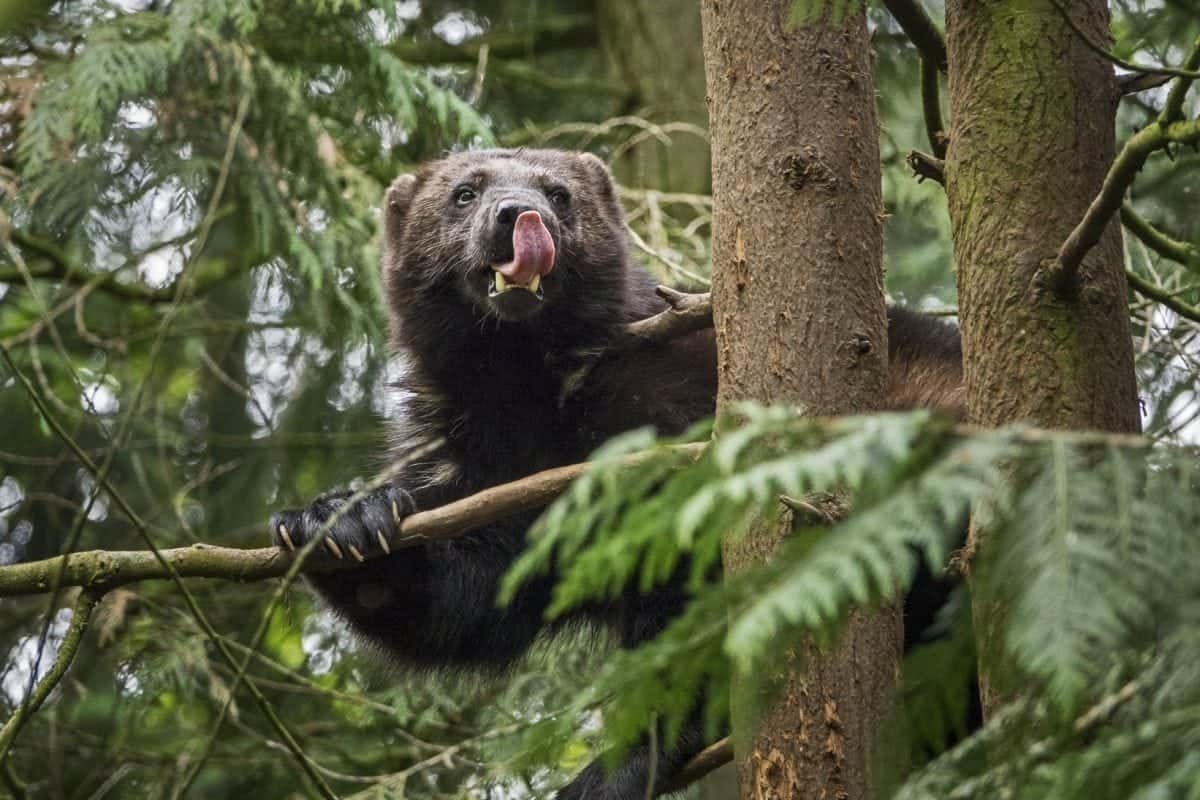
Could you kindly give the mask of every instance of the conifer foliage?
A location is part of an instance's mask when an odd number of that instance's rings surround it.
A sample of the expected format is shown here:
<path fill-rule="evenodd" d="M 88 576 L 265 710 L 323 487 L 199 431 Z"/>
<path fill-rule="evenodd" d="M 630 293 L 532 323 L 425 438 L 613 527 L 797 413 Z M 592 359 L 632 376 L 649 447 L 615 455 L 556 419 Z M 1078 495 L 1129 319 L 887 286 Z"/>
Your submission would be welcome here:
<path fill-rule="evenodd" d="M 721 730 L 729 669 L 745 670 L 769 680 L 772 657 L 807 635 L 830 643 L 853 610 L 892 602 L 910 586 L 920 563 L 936 572 L 945 569 L 970 511 L 1000 533 L 1002 559 L 977 564 L 962 550 L 952 562 L 986 576 L 977 589 L 1009 609 L 1003 642 L 1019 672 L 1009 679 L 1022 689 L 1019 703 L 907 779 L 898 797 L 1166 797 L 1200 779 L 1193 753 L 1200 730 L 1200 638 L 1195 634 L 1200 584 L 1186 567 L 1200 557 L 1200 458 L 1195 450 L 1155 447 L 1136 437 L 1046 432 L 1015 428 L 984 432 L 963 430 L 925 412 L 820 421 L 786 408 L 745 406 L 697 460 L 675 442 L 652 444 L 646 431 L 628 435 L 597 454 L 599 464 L 544 515 L 534 536 L 535 544 L 510 575 L 509 590 L 553 562 L 561 573 L 551 614 L 610 597 L 630 585 L 647 590 L 683 568 L 694 596 L 686 612 L 655 641 L 608 662 L 584 704 L 607 698 L 605 735 L 617 746 L 633 741 L 657 722 L 669 733 L 690 713 L 704 688 L 711 731 Z M 917 762 L 963 729 L 965 707 L 953 694 L 968 682 L 974 659 L 953 656 L 965 645 L 949 618 L 946 637 L 909 656 L 909 686 L 898 698 L 898 721 L 883 734 L 911 742 Z M 762 513 L 791 514 L 794 534 L 779 555 L 765 566 L 722 582 L 713 569 L 722 535 L 736 534 L 745 520 Z M 816 511 L 839 495 L 853 498 L 836 524 L 781 498 L 803 498 Z M 657 456 L 631 469 L 619 456 L 650 446 Z M 703 426 L 687 438 L 706 440 L 711 430 Z M 901 767 L 883 764 L 881 775 Z"/>
<path fill-rule="evenodd" d="M 952 798 L 1200 798 L 1200 456 L 1195 447 L 1200 360 L 1193 152 L 1173 144 L 1174 160 L 1148 157 L 1122 213 L 1146 437 L 965 427 L 926 412 L 812 420 L 793 408 L 745 405 L 672 441 L 640 429 L 605 444 L 592 467 L 539 520 L 497 603 L 539 574 L 557 573 L 550 616 L 683 577 L 691 602 L 660 636 L 637 650 L 613 651 L 590 632 L 565 631 L 501 679 L 402 675 L 383 667 L 301 591 L 221 580 L 142 580 L 96 598 L 65 591 L 0 601 L 0 797 L 545 797 L 603 748 L 615 753 L 644 737 L 673 737 L 688 715 L 701 713 L 714 740 L 726 731 L 730 676 L 757 675 L 769 693 L 773 655 L 807 638 L 828 646 L 857 611 L 896 602 L 922 572 L 974 580 L 957 588 L 933 635 L 907 656 L 893 714 L 878 743 L 878 795 L 917 800 Z M 662 186 L 636 168 L 648 148 L 706 132 L 641 106 L 596 27 L 616 23 L 601 2 L 480 0 L 87 0 L 0 4 L 0 486 L 0 571 L 79 550 L 265 546 L 268 514 L 378 472 L 385 418 L 400 407 L 382 326 L 377 242 L 380 198 L 392 178 L 452 148 L 499 144 L 583 147 L 620 166 L 633 252 L 666 280 L 696 288 L 711 275 L 712 197 Z M 881 4 L 868 4 L 882 127 L 889 291 L 908 306 L 956 311 L 943 188 L 913 181 L 905 154 L 938 144 L 921 112 L 938 108 L 936 63 L 921 76 L 917 51 Z M 1177 131 L 1196 125 L 1200 25 L 1185 2 L 1113 1 L 1116 59 L 1178 66 Z M 976 657 L 971 601 L 1005 608 L 999 636 L 1014 700 L 975 731 L 968 725 Z M 721 541 L 764 513 L 787 521 L 791 535 L 770 563 L 727 580 L 720 575 Z M 1169 90 L 1151 87 L 1125 96 L 1117 120 L 1122 142 L 1158 118 Z M 996 536 L 988 559 L 963 546 L 969 516 Z M 791 25 L 831 6 L 797 0 Z M 835 15 L 862 7 L 850 0 L 832 3 Z M 70 611 L 94 608 L 89 627 Z"/>

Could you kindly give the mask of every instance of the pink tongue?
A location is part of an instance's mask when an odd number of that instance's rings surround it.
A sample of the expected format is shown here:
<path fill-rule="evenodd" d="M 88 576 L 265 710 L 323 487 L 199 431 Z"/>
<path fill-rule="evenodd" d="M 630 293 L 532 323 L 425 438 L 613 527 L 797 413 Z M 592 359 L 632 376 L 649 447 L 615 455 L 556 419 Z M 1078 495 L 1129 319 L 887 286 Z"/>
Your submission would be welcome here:
<path fill-rule="evenodd" d="M 538 212 L 530 210 L 519 214 L 515 224 L 513 234 L 513 260 L 502 264 L 492 264 L 493 268 L 500 272 L 508 279 L 522 285 L 527 284 L 536 275 L 546 275 L 552 270 L 555 258 L 555 247 L 552 237 L 542 221 Z"/>

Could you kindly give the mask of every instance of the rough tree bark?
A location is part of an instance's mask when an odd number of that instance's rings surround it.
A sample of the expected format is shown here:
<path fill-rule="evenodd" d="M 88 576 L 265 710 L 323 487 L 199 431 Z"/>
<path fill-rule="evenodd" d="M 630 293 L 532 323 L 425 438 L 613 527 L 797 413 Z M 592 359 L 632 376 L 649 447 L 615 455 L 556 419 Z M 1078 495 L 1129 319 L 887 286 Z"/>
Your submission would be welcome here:
<path fill-rule="evenodd" d="M 1140 427 L 1119 224 L 1114 222 L 1085 260 L 1073 285 L 1059 288 L 1051 279 L 1056 253 L 1099 189 L 1114 154 L 1114 118 L 1120 94 L 1111 66 L 1082 42 L 1049 0 L 951 0 L 946 4 L 951 126 L 945 173 L 957 271 L 969 419 L 987 427 L 1023 420 L 1042 427 L 1136 432 Z M 974 610 L 981 654 L 981 684 L 985 713 L 993 710 L 1006 694 L 997 634 L 1003 617 L 1001 607 L 977 602 Z M 1106 0 L 1074 0 L 1062 6 L 1094 42 L 1109 41 L 1109 15 Z M 987 532 L 973 530 L 969 566 L 987 564 Z"/>
<path fill-rule="evenodd" d="M 713 153 L 714 211 L 714 315 L 719 355 L 718 408 L 743 400 L 800 403 L 813 415 L 869 412 L 883 392 L 886 366 L 885 311 L 881 282 L 881 180 L 869 41 L 862 10 L 833 21 L 825 17 L 795 28 L 786 24 L 792 0 L 707 0 L 701 5 Z M 898 670 L 902 631 L 898 610 L 890 608 L 878 614 L 855 617 L 832 652 L 819 652 L 811 644 L 779 655 L 770 675 L 738 675 L 732 689 L 736 757 L 742 798 L 864 798 L 868 790 L 868 750 L 885 712 Z M 725 545 L 724 566 L 730 574 L 770 556 L 784 534 L 779 526 L 763 522 L 741 540 Z M 752 716 L 764 685 L 783 686 L 759 717 Z"/>

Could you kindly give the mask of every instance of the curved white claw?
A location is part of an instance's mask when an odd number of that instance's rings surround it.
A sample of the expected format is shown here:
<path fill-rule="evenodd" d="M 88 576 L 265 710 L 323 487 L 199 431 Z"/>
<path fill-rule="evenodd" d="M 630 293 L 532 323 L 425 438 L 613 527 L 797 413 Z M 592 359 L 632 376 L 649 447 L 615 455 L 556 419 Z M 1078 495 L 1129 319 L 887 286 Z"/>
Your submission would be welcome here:
<path fill-rule="evenodd" d="M 323 541 L 326 547 L 336 558 L 344 560 L 344 555 L 336 541 L 330 537 L 326 537 Z"/>
<path fill-rule="evenodd" d="M 296 548 L 292 539 L 284 524 L 279 524 L 278 529 L 278 533 L 290 551 L 295 552 Z"/>

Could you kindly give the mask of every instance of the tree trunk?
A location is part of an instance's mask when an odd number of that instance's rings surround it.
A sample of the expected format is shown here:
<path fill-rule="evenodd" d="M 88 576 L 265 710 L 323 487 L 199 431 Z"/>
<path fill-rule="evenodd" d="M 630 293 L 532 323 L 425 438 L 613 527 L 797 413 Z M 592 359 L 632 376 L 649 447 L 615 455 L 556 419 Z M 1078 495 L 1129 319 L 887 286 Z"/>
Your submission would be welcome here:
<path fill-rule="evenodd" d="M 685 123 L 702 133 L 706 128 L 705 77 L 701 37 L 700 11 L 696 0 L 597 0 L 596 10 L 601 46 L 611 73 L 618 83 L 630 87 L 630 100 L 622 113 L 637 113 L 658 124 Z M 612 162 L 614 172 L 622 184 L 665 191 L 707 194 L 711 189 L 709 145 L 693 131 L 678 130 L 668 134 L 669 148 L 654 136 L 646 139 Z"/>
<path fill-rule="evenodd" d="M 1090 50 L 1069 27 L 1050 0 L 951 0 L 947 4 L 947 35 L 952 122 L 945 171 L 957 271 L 968 411 L 972 422 L 990 427 L 1018 421 L 1054 428 L 1136 431 L 1140 427 L 1119 225 L 1114 222 L 1084 262 L 1077 288 L 1056 291 L 1047 278 L 1059 248 L 1094 197 L 1113 158 L 1115 109 L 1120 96 L 1110 63 Z M 981 654 L 981 684 L 985 713 L 993 710 L 1008 692 L 999 678 L 1005 671 L 998 644 L 1003 609 L 978 602 L 974 610 Z M 1095 43 L 1110 40 L 1106 0 L 1075 0 L 1064 5 L 1073 19 Z M 972 530 L 973 564 L 986 565 L 987 532 Z"/>
<path fill-rule="evenodd" d="M 887 346 L 881 275 L 881 180 L 869 41 L 862 9 L 835 22 L 826 17 L 792 28 L 785 23 L 793 0 L 706 0 L 701 4 L 713 150 L 714 214 L 714 308 L 719 357 L 718 409 L 743 400 L 802 404 L 812 414 L 843 414 L 870 411 L 884 392 Z M 868 750 L 886 712 L 898 670 L 901 641 L 900 615 L 895 608 L 876 614 L 854 616 L 833 652 L 820 652 L 811 644 L 779 656 L 771 675 L 735 676 L 731 697 L 740 789 L 742 798 L 864 798 L 868 792 Z M 725 544 L 724 567 L 731 574 L 770 557 L 784 534 L 779 525 L 762 522 L 739 541 Z M 757 718 L 763 688 L 782 687 Z"/>

